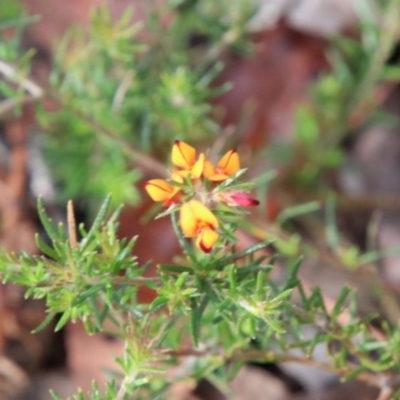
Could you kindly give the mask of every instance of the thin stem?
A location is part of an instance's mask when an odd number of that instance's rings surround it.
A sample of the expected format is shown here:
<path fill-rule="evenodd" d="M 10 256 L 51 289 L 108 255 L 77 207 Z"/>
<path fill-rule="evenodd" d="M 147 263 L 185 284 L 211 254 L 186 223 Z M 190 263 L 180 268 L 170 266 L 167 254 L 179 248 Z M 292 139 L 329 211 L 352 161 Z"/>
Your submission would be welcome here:
<path fill-rule="evenodd" d="M 125 376 L 124 380 L 123 380 L 116 396 L 115 400 L 123 400 L 125 396 L 127 393 L 127 386 L 131 383 L 136 379 L 137 374 L 136 373 L 129 376 Z"/>
<path fill-rule="evenodd" d="M 5 100 L 0 103 L 0 115 L 3 115 L 15 108 L 35 101 L 43 97 L 44 93 L 43 89 L 33 81 L 27 78 L 19 71 L 13 66 L 1 60 L 0 61 L 0 74 L 1 74 L 12 82 L 17 84 L 24 89 L 26 93 L 24 96 Z"/>
<path fill-rule="evenodd" d="M 259 361 L 279 363 L 294 362 L 313 367 L 340 375 L 340 376 L 345 377 L 351 372 L 351 369 L 343 370 L 335 370 L 331 364 L 327 362 L 320 361 L 310 357 L 293 355 L 294 354 L 276 354 L 270 351 L 263 352 L 254 350 L 246 351 L 239 351 L 227 356 L 223 354 L 222 350 L 210 349 L 204 349 L 200 350 L 189 348 L 190 349 L 172 350 L 167 350 L 161 353 L 164 355 L 174 357 L 188 357 L 188 356 L 200 358 L 220 355 L 224 358 L 226 362 L 237 361 L 242 361 L 246 362 L 255 361 Z M 363 372 L 357 375 L 356 379 L 364 382 L 376 387 L 382 387 L 383 374 L 377 373 Z M 388 393 L 390 388 L 386 387 L 381 390 L 382 393 Z M 376 400 L 385 400 L 391 397 L 383 397 Z"/>
<path fill-rule="evenodd" d="M 184 237 L 182 232 L 178 224 L 178 213 L 174 211 L 171 215 L 172 226 L 177 237 L 180 245 L 184 251 L 186 255 L 190 258 L 191 262 L 195 265 L 197 264 L 197 260 L 192 248 Z"/>
<path fill-rule="evenodd" d="M 159 282 L 162 280 L 158 277 L 144 277 L 130 278 L 128 279 L 123 276 L 119 276 L 117 277 L 113 277 L 112 279 L 112 283 L 118 285 L 125 285 L 123 284 L 132 285 L 142 285 L 151 282 Z"/>
<path fill-rule="evenodd" d="M 382 388 L 381 389 L 377 398 L 377 400 L 389 400 L 391 399 L 394 392 L 393 388 L 386 386 Z"/>
<path fill-rule="evenodd" d="M 0 73 L 10 80 L 18 84 L 25 89 L 29 94 L 35 98 L 39 98 L 43 96 L 44 92 L 42 88 L 32 80 L 27 78 L 13 66 L 1 60 L 0 61 Z"/>

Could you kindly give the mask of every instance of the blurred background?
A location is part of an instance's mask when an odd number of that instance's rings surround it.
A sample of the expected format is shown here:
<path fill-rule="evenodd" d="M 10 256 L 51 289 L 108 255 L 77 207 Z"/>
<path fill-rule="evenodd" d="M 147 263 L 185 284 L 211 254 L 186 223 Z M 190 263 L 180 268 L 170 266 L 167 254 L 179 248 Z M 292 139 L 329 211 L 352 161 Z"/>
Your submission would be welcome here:
<path fill-rule="evenodd" d="M 269 229 L 282 240 L 282 251 L 297 251 L 307 254 L 301 274 L 307 285 L 321 285 L 327 302 L 332 301 L 346 282 L 359 289 L 362 312 L 375 312 L 390 321 L 397 321 L 400 315 L 398 298 L 400 291 L 400 66 L 400 1 L 344 0 L 147 0 L 0 0 L 0 245 L 10 251 L 37 252 L 33 234 L 41 230 L 36 214 L 36 197 L 42 196 L 54 221 L 65 221 L 65 201 L 73 198 L 79 221 L 88 223 L 105 195 L 112 192 L 114 205 L 126 204 L 120 223 L 121 238 L 140 234 L 136 251 L 139 261 L 167 262 L 179 251 L 168 219 L 152 220 L 152 204 L 141 189 L 144 180 L 165 175 L 171 145 L 176 138 L 217 155 L 231 148 L 237 148 L 250 177 L 255 178 L 260 205 L 242 239 L 243 246 L 263 238 L 262 229 Z M 108 335 L 87 336 L 80 324 L 71 324 L 56 334 L 52 324 L 35 336 L 30 333 L 46 317 L 43 303 L 24 299 L 24 289 L 7 284 L 0 287 L 0 400 L 49 400 L 49 387 L 65 398 L 75 392 L 78 386 L 88 390 L 93 378 L 103 383 L 123 345 Z M 377 390 L 358 382 L 342 383 L 330 373 L 288 363 L 246 366 L 231 384 L 236 400 L 375 399 Z M 226 399 L 210 382 L 202 381 L 190 386 L 177 386 L 171 399 Z M 150 301 L 153 293 L 142 291 L 142 301 Z M 328 357 L 323 348 L 319 357 Z"/>

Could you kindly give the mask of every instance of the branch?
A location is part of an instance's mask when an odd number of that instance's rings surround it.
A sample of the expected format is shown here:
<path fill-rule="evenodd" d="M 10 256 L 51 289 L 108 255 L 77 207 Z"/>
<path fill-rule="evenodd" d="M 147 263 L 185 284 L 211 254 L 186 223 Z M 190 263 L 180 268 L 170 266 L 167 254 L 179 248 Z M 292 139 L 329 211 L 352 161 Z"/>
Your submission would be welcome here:
<path fill-rule="evenodd" d="M 160 352 L 160 355 L 180 358 L 189 356 L 199 358 L 216 356 L 221 355 L 225 360 L 225 362 L 239 361 L 248 362 L 255 361 L 273 363 L 278 363 L 293 362 L 313 367 L 336 374 L 344 378 L 351 372 L 351 369 L 345 370 L 335 370 L 330 363 L 317 360 L 313 358 L 304 356 L 299 356 L 291 354 L 276 354 L 270 351 L 266 351 L 248 350 L 235 352 L 228 356 L 223 353 L 221 349 L 210 348 L 206 349 L 199 349 L 188 348 L 177 350 L 165 350 Z M 381 388 L 381 393 L 393 393 L 393 389 L 386 384 L 382 387 L 382 382 L 387 382 L 387 376 L 380 373 L 363 372 L 357 375 L 356 379 L 375 387 Z M 380 397 L 376 400 L 385 400 L 391 397 Z"/>
<path fill-rule="evenodd" d="M 0 103 L 0 115 L 4 115 L 16 107 L 31 103 L 44 96 L 44 92 L 42 88 L 32 80 L 27 78 L 14 67 L 11 65 L 1 60 L 0 61 L 0 73 L 8 79 L 13 82 L 14 82 L 24 89 L 28 93 L 24 96 L 11 99 L 6 99 Z"/>

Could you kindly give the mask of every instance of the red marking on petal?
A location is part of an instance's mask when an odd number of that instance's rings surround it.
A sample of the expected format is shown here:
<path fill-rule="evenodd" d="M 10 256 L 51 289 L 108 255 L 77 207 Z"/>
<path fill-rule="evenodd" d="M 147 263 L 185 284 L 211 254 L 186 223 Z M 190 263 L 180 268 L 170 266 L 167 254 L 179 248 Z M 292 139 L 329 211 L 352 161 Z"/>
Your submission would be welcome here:
<path fill-rule="evenodd" d="M 204 245 L 203 241 L 200 241 L 199 244 L 201 250 L 206 253 L 210 253 L 212 249 L 213 248 L 209 248 Z"/>

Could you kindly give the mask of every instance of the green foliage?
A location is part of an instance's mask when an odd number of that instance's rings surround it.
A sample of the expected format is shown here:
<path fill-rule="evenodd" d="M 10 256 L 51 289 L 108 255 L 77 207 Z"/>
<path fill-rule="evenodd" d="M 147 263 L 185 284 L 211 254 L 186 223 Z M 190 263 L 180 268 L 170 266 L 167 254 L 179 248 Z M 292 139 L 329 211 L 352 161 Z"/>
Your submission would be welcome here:
<path fill-rule="evenodd" d="M 132 392 L 135 399 L 161 396 L 172 382 L 160 382 L 165 370 L 182 356 L 193 355 L 195 360 L 187 376 L 217 378 L 232 376 L 232 362 L 239 368 L 246 361 L 276 361 L 291 359 L 291 351 L 298 348 L 305 356 L 297 361 L 308 360 L 318 343 L 327 343 L 332 359 L 331 369 L 349 379 L 364 373 L 397 373 L 400 367 L 398 349 L 400 335 L 399 326 L 386 325 L 385 338 L 374 335 L 368 327 L 373 315 L 359 319 L 355 292 L 349 287 L 344 288 L 331 311 L 327 310 L 319 288 L 315 288 L 307 294 L 297 274 L 302 261 L 281 255 L 282 260 L 287 263 L 289 272 L 283 281 L 275 282 L 269 278 L 274 267 L 270 252 L 262 256 L 256 255 L 261 250 L 274 245 L 271 239 L 238 252 L 215 252 L 205 257 L 191 248 L 189 258 L 172 265 L 160 265 L 156 277 L 147 279 L 143 275 L 147 266 L 139 267 L 133 254 L 135 238 L 128 242 L 116 236 L 118 211 L 107 218 L 110 200 L 108 196 L 91 228 L 87 230 L 80 225 L 81 240 L 75 244 L 70 226 L 67 233 L 62 225 L 54 225 L 47 216 L 40 199 L 38 204 L 39 216 L 49 238 L 50 244 L 37 236 L 37 244 L 44 255 L 36 256 L 10 254 L 3 251 L 0 258 L 0 274 L 4 282 L 13 282 L 27 287 L 26 295 L 45 299 L 49 316 L 43 323 L 47 325 L 56 314 L 61 315 L 54 329 L 60 329 L 68 321 L 82 320 L 89 332 L 103 331 L 106 318 L 114 327 L 113 333 L 125 340 L 125 353 L 118 361 L 123 378 L 120 387 L 115 378 L 101 394 L 95 384 L 90 395 L 79 392 L 73 399 L 122 399 Z M 151 304 L 138 304 L 136 291 L 142 284 L 156 289 L 156 297 Z M 311 338 L 303 335 L 303 328 L 318 321 L 316 334 Z M 192 337 L 192 348 L 182 352 L 180 344 L 187 334 Z M 299 293 L 301 301 L 293 305 L 293 292 Z M 344 324 L 339 320 L 348 312 L 349 318 Z M 169 312 L 159 312 L 166 305 Z"/>
<path fill-rule="evenodd" d="M 94 381 L 92 384 L 92 390 L 89 396 L 80 389 L 77 394 L 72 397 L 69 397 L 68 400 L 114 400 L 117 392 L 117 388 L 114 382 L 107 385 L 107 387 L 105 391 L 99 389 L 98 385 Z M 62 400 L 62 398 L 51 390 L 51 394 L 54 400 Z"/>
<path fill-rule="evenodd" d="M 67 236 L 63 225 L 53 226 L 51 220 L 46 216 L 41 199 L 38 204 L 39 215 L 51 243 L 50 245 L 36 234 L 36 243 L 44 256 L 31 256 L 25 255 L 20 258 L 17 266 L 17 256 L 5 252 L 1 254 L 1 267 L 4 281 L 12 281 L 21 285 L 29 287 L 25 295 L 37 298 L 46 298 L 49 316 L 45 322 L 49 323 L 56 313 L 63 314 L 54 329 L 60 330 L 70 318 L 73 322 L 79 319 L 83 320 L 89 332 L 102 331 L 103 321 L 115 307 L 117 298 L 121 308 L 119 312 L 130 309 L 131 305 L 136 302 L 136 287 L 129 284 L 129 279 L 134 279 L 142 275 L 143 269 L 138 266 L 132 252 L 136 238 L 129 241 L 116 239 L 116 226 L 119 213 L 115 212 L 107 222 L 103 221 L 111 198 L 107 198 L 91 230 L 86 232 L 84 226 L 79 226 L 82 237 L 78 247 L 74 247 Z M 125 271 L 126 282 L 113 285 L 114 280 L 119 281 L 121 271 Z"/>

